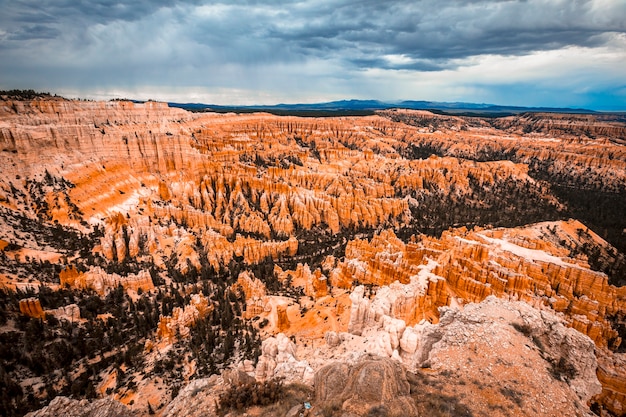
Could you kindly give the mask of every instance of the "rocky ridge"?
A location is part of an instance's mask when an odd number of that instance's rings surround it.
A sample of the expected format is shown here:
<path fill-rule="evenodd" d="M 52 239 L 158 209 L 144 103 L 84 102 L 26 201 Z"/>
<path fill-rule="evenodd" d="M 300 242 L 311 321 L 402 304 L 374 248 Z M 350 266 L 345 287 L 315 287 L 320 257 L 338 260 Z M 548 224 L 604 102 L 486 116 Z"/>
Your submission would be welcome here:
<path fill-rule="evenodd" d="M 555 415 L 592 416 L 586 403 L 602 390 L 595 373 L 597 365 L 593 342 L 587 337 L 563 325 L 562 320 L 547 310 L 539 310 L 523 302 L 510 302 L 491 296 L 481 303 L 466 305 L 464 309 L 442 307 L 440 323 L 420 325 L 415 354 L 389 357 L 383 352 L 374 350 L 366 338 L 377 340 L 371 328 L 362 336 L 345 333 L 338 336 L 338 344 L 326 343 L 306 353 L 316 371 L 306 378 L 314 387 L 315 395 L 309 399 L 312 406 L 309 415 L 366 415 L 374 410 L 393 416 L 428 414 L 427 403 L 438 396 L 448 403 L 444 410 L 461 415 L 487 415 L 502 416 L 521 413 L 532 416 Z M 198 415 L 197 410 L 216 414 L 219 394 L 240 383 L 232 375 L 242 373 L 238 378 L 251 378 L 240 370 L 191 382 L 163 412 L 164 416 Z M 286 336 L 280 334 L 275 338 L 267 339 L 259 364 L 263 370 L 271 357 L 277 359 L 274 373 L 259 375 L 257 366 L 257 377 L 264 378 L 280 375 L 292 381 L 301 381 L 303 363 L 296 360 L 296 347 Z M 446 395 L 437 394 L 443 380 L 446 387 Z M 252 415 L 267 415 L 258 410 L 247 410 Z M 301 355 L 307 350 L 299 346 Z"/>
<path fill-rule="evenodd" d="M 119 402 L 106 398 L 91 402 L 84 400 L 79 401 L 63 397 L 56 397 L 49 405 L 38 411 L 27 414 L 28 417 L 55 417 L 59 416 L 76 417 L 130 417 L 134 415 L 129 409 Z"/>

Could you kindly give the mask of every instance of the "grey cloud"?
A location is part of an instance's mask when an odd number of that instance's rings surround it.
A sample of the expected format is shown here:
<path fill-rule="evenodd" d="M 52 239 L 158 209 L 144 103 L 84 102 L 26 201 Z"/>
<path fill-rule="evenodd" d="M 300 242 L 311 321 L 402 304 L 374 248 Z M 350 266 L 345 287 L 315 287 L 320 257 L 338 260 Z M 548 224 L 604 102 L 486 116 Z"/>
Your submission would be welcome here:
<path fill-rule="evenodd" d="M 301 23 L 290 27 L 274 26 L 270 32 L 272 37 L 297 44 L 309 53 L 315 54 L 316 45 L 338 45 L 337 53 L 342 55 L 354 49 L 371 56 L 367 59 L 347 60 L 355 64 L 377 63 L 379 55 L 390 54 L 402 55 L 418 60 L 440 60 L 439 67 L 447 67 L 451 59 L 461 59 L 482 54 L 519 55 L 541 50 L 549 50 L 571 45 L 586 46 L 596 46 L 602 41 L 598 35 L 608 32 L 626 32 L 626 24 L 623 18 L 626 7 L 619 3 L 602 10 L 594 9 L 591 1 L 572 1 L 556 2 L 552 1 L 506 2 L 481 1 L 467 2 L 433 1 L 412 2 L 392 1 L 378 3 L 374 10 L 359 3 L 348 2 L 340 3 L 326 16 L 297 16 L 293 20 Z M 318 41 L 311 48 L 311 39 Z"/>
<path fill-rule="evenodd" d="M 183 3 L 175 0 L 10 0 L 0 0 L 0 30 L 9 33 L 5 40 L 12 41 L 25 41 L 33 39 L 52 39 L 59 38 L 64 34 L 74 38 L 84 38 L 85 31 L 91 26 L 99 24 L 106 24 L 116 21 L 124 21 L 128 22 L 139 21 L 161 9 L 174 7 L 180 4 L 196 5 L 199 1 L 187 0 Z M 20 45 L 2 45 L 0 39 L 0 47 L 17 47 Z"/>
<path fill-rule="evenodd" d="M 602 42 L 601 33 L 626 31 L 626 3 L 605 4 L 604 10 L 592 1 L 572 0 L 483 1 L 437 0 L 406 1 L 396 0 L 283 1 L 263 1 L 139 0 L 26 0 L 18 1 L 0 0 L 5 16 L 0 18 L 0 29 L 4 25 L 11 41 L 26 40 L 28 32 L 39 33 L 40 38 L 52 38 L 67 30 L 77 38 L 92 25 L 120 21 L 132 22 L 144 20 L 163 8 L 174 10 L 172 17 L 186 26 L 175 42 L 208 46 L 218 56 L 246 63 L 254 59 L 290 62 L 298 57 L 339 60 L 357 68 L 373 65 L 386 68 L 382 55 L 401 55 L 413 60 L 413 68 L 449 68 L 452 61 L 482 54 L 520 55 L 542 50 L 557 49 L 568 45 L 597 46 Z M 195 16 L 196 5 L 222 6 L 218 15 Z M 165 27 L 171 22 L 163 21 Z"/>
<path fill-rule="evenodd" d="M 49 26 L 43 25 L 32 25 L 34 26 L 26 25 L 28 26 L 23 26 L 14 32 L 10 33 L 8 37 L 9 40 L 18 41 L 40 39 L 52 39 L 57 37 L 61 32 L 57 29 Z"/>
<path fill-rule="evenodd" d="M 468 58 L 489 54 L 508 56 L 527 55 L 537 51 L 556 50 L 570 45 L 591 47 L 603 45 L 626 31 L 626 1 L 597 0 L 299 0 L 257 1 L 249 0 L 0 0 L 0 72 L 5 80 L 55 80 L 56 84 L 71 83 L 111 85 L 193 85 L 253 88 L 276 84 L 280 89 L 284 78 L 290 77 L 294 86 L 307 76 L 325 86 L 330 78 L 340 88 L 369 69 L 398 70 L 409 72 L 431 72 L 468 65 Z M 313 82 L 305 80 L 306 88 Z"/>
<path fill-rule="evenodd" d="M 8 0 L 0 0 L 0 6 L 5 10 L 15 9 L 15 13 L 23 19 L 28 18 L 32 19 L 31 23 L 41 23 L 40 19 L 54 19 L 59 22 L 75 19 L 75 23 L 90 22 L 104 23 L 113 20 L 137 20 L 163 7 L 172 7 L 178 3 L 174 0 L 92 0 L 20 0 L 16 1 Z"/>
<path fill-rule="evenodd" d="M 376 58 L 358 58 L 354 59 L 350 59 L 350 63 L 359 68 L 378 68 L 382 69 L 405 70 L 424 72 L 438 71 L 444 69 L 450 68 L 450 65 L 446 65 L 440 62 L 429 60 L 418 60 L 408 63 L 394 63 L 384 59 Z"/>
<path fill-rule="evenodd" d="M 12 20 L 15 22 L 31 24 L 35 23 L 40 24 L 46 24 L 55 23 L 56 19 L 51 15 L 45 12 L 36 10 L 19 10 L 12 16 Z"/>

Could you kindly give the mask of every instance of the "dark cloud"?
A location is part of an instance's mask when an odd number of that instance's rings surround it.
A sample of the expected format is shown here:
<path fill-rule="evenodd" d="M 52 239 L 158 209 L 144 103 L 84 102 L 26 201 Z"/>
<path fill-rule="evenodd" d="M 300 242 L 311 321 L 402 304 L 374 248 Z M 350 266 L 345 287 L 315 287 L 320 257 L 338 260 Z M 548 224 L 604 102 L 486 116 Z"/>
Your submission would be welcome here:
<path fill-rule="evenodd" d="M 27 81 L 25 73 L 39 80 L 52 71 L 62 84 L 63 73 L 76 74 L 66 82 L 106 82 L 110 85 L 131 85 L 135 83 L 240 86 L 247 88 L 266 87 L 287 74 L 295 80 L 304 71 L 308 77 L 326 78 L 337 90 L 353 76 L 370 70 L 411 72 L 417 74 L 462 68 L 475 58 L 491 55 L 506 57 L 527 56 L 542 51 L 554 51 L 569 47 L 599 47 L 626 33 L 626 2 L 619 0 L 303 0 L 255 1 L 251 0 L 0 0 L 0 67 L 5 79 Z"/>
<path fill-rule="evenodd" d="M 286 26 L 274 24 L 270 32 L 272 37 L 296 44 L 309 53 L 327 53 L 328 46 L 335 46 L 334 50 L 341 55 L 356 50 L 369 55 L 368 59 L 346 59 L 353 63 L 382 62 L 377 58 L 386 54 L 398 54 L 418 60 L 439 60 L 442 68 L 449 66 L 447 61 L 485 54 L 514 55 L 527 54 L 535 51 L 556 49 L 566 46 L 596 46 L 600 41 L 598 35 L 608 32 L 626 32 L 625 3 L 617 3 L 603 10 L 597 10 L 592 1 L 561 1 L 508 2 L 480 1 L 469 2 L 439 1 L 405 2 L 401 1 L 386 1 L 373 4 L 369 2 L 338 2 L 323 15 L 307 14 L 308 10 L 294 11 L 292 21 L 298 23 Z"/>
<path fill-rule="evenodd" d="M 17 30 L 9 35 L 9 40 L 16 41 L 30 40 L 39 39 L 52 39 L 57 37 L 60 33 L 59 29 L 45 25 L 41 25 L 26 25 L 21 27 Z"/>
<path fill-rule="evenodd" d="M 354 67 L 361 68 L 373 68 L 397 70 L 406 70 L 422 72 L 429 72 L 452 68 L 449 65 L 448 67 L 440 62 L 427 60 L 416 60 L 409 62 L 396 62 L 379 58 L 356 58 L 348 60 Z"/>
<path fill-rule="evenodd" d="M 384 64 L 381 55 L 402 55 L 415 61 L 415 67 L 448 68 L 450 60 L 486 54 L 519 55 L 541 50 L 557 49 L 568 45 L 595 46 L 601 42 L 600 33 L 626 31 L 625 6 L 623 2 L 605 3 L 602 9 L 592 1 L 569 0 L 563 1 L 544 0 L 514 1 L 457 1 L 435 0 L 411 1 L 332 1 L 276 2 L 242 1 L 216 2 L 161 0 L 24 0 L 20 1 L 0 0 L 0 5 L 5 12 L 0 24 L 6 26 L 9 40 L 25 40 L 37 37 L 50 39 L 58 36 L 64 31 L 79 33 L 96 24 L 105 24 L 116 21 L 140 21 L 164 8 L 171 9 L 181 8 L 191 15 L 177 18 L 184 19 L 188 31 L 181 34 L 187 41 L 222 49 L 236 47 L 254 51 L 256 47 L 267 45 L 274 48 L 281 44 L 287 45 L 286 54 L 274 53 L 272 59 L 288 59 L 291 53 L 324 59 L 340 58 L 353 65 Z M 212 6 L 216 13 L 194 16 L 194 6 Z"/>
<path fill-rule="evenodd" d="M 15 15 L 20 16 L 22 21 L 28 18 L 30 23 L 43 23 L 42 20 L 49 22 L 51 18 L 59 22 L 74 20 L 76 24 L 85 23 L 105 23 L 112 20 L 136 20 L 144 17 L 163 7 L 173 7 L 178 3 L 174 0 L 128 0 L 122 1 L 114 0 L 9 0 L 1 0 L 0 5 L 3 10 L 14 11 Z M 11 17 L 5 15 L 5 19 Z"/>

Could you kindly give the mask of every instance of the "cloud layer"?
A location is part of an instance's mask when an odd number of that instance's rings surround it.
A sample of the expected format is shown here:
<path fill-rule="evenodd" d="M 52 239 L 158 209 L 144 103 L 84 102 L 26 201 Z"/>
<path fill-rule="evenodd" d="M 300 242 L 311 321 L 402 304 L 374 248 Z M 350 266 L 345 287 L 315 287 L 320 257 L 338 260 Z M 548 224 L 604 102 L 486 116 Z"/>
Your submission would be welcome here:
<path fill-rule="evenodd" d="M 622 0 L 514 0 L 500 1 L 460 0 L 382 1 L 376 0 L 228 1 L 158 0 L 0 0 L 0 88 L 34 88 L 103 97 L 120 94 L 147 95 L 160 99 L 213 101 L 224 103 L 275 103 L 279 101 L 314 101 L 341 98 L 414 99 L 497 102 L 503 104 L 580 106 L 626 108 L 624 67 L 626 63 L 626 3 Z"/>

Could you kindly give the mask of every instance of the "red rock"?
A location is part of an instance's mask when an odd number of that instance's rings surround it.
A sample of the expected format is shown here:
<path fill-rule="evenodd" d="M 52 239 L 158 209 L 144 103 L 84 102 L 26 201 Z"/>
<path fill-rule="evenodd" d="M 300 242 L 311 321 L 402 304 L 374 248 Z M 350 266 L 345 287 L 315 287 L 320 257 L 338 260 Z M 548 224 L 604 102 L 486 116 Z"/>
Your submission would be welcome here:
<path fill-rule="evenodd" d="M 136 274 L 130 274 L 125 277 L 119 276 L 117 273 L 109 274 L 99 267 L 94 267 L 84 273 L 78 272 L 72 265 L 60 272 L 60 282 L 61 286 L 66 286 L 70 288 L 85 289 L 92 289 L 102 295 L 120 285 L 125 288 L 123 289 L 136 291 L 140 290 L 147 291 L 153 289 L 154 285 L 151 277 L 148 271 L 143 270 Z"/>
<path fill-rule="evenodd" d="M 41 306 L 39 298 L 26 298 L 28 299 L 23 299 L 19 301 L 20 312 L 24 315 L 32 318 L 41 319 L 45 317 L 45 313 Z"/>
<path fill-rule="evenodd" d="M 177 337 L 187 337 L 190 333 L 190 327 L 199 319 L 206 317 L 215 307 L 209 304 L 208 300 L 200 294 L 194 294 L 189 304 L 183 308 L 178 307 L 174 308 L 171 316 L 161 316 L 158 326 L 157 333 L 157 337 L 168 342 L 173 343 Z"/>

